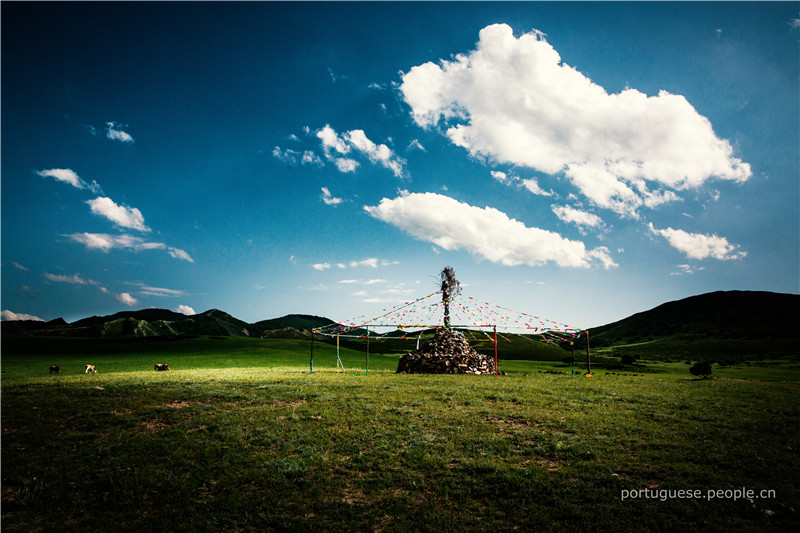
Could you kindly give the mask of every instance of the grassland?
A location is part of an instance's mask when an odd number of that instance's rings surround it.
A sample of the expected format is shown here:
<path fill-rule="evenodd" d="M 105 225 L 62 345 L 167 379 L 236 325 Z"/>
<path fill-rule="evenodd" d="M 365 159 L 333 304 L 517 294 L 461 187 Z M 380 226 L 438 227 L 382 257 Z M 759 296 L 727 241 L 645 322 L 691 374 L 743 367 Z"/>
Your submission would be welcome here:
<path fill-rule="evenodd" d="M 2 339 L 2 526 L 5 531 L 533 531 L 655 531 L 796 531 L 800 526 L 799 383 L 800 369 L 791 359 L 714 369 L 714 374 L 728 379 L 692 380 L 684 361 L 654 362 L 626 370 L 598 368 L 593 379 L 571 374 L 569 367 L 557 361 L 500 361 L 507 376 L 395 375 L 397 355 L 370 355 L 368 376 L 363 351 L 341 349 L 346 372 L 335 372 L 335 346 L 315 344 L 315 373 L 308 374 L 308 343 L 293 340 L 201 339 L 130 343 L 75 339 L 19 341 Z M 700 489 L 702 497 L 670 498 L 668 491 Z M 632 490 L 648 490 L 657 497 L 622 498 Z M 731 490 L 729 497 L 707 499 L 708 490 Z M 171 372 L 153 372 L 155 362 L 170 362 Z M 86 363 L 98 366 L 97 375 L 82 374 Z M 755 497 L 733 497 L 742 488 L 755 491 Z M 59 364 L 61 375 L 47 375 L 49 364 Z"/>

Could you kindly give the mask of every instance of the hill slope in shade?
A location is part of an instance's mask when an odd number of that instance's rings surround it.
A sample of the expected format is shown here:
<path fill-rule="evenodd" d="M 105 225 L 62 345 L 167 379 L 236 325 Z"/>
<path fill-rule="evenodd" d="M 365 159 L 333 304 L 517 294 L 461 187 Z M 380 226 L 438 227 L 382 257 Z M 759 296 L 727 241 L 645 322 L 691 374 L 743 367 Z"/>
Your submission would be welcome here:
<path fill-rule="evenodd" d="M 753 291 L 720 291 L 690 297 L 680 300 L 666 303 L 647 311 L 635 314 L 622 320 L 590 330 L 591 344 L 597 346 L 609 346 L 617 344 L 627 344 L 667 337 L 688 335 L 726 339 L 787 339 L 800 337 L 800 330 L 797 326 L 797 319 L 800 308 L 800 295 Z"/>

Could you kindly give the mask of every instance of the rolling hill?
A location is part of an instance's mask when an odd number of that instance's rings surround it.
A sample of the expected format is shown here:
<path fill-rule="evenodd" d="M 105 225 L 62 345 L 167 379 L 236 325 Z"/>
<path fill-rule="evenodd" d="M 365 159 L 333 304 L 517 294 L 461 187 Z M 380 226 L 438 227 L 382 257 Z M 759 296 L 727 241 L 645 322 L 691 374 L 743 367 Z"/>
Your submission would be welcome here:
<path fill-rule="evenodd" d="M 753 291 L 718 291 L 669 302 L 613 323 L 590 329 L 590 347 L 613 357 L 627 353 L 642 357 L 661 359 L 672 358 L 734 360 L 800 353 L 797 346 L 800 336 L 797 318 L 800 307 L 800 295 Z M 248 323 L 216 309 L 189 316 L 163 309 L 147 309 L 135 311 L 126 311 L 107 316 L 95 316 L 68 323 L 61 319 L 45 322 L 24 321 L 2 322 L 2 334 L 19 335 L 154 339 L 187 336 L 241 336 L 292 339 L 309 339 L 309 330 L 335 323 L 327 318 L 302 314 L 292 314 L 277 318 Z M 559 359 L 564 354 L 554 346 L 508 336 L 513 341 L 500 343 L 499 349 L 506 358 Z M 388 339 L 379 341 L 375 338 L 370 349 L 376 352 L 394 353 L 414 349 L 408 341 Z M 365 349 L 358 340 L 342 340 L 342 344 L 358 350 Z M 585 349 L 585 336 L 581 336 L 575 347 L 576 351 Z M 481 351 L 493 350 L 489 343 L 483 343 L 477 348 Z"/>

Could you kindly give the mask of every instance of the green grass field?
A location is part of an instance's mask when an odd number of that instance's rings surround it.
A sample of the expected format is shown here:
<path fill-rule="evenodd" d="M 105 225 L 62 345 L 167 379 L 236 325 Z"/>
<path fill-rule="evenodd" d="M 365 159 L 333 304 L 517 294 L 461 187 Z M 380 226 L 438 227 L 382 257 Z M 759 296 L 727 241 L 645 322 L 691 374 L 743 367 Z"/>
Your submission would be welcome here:
<path fill-rule="evenodd" d="M 362 350 L 340 350 L 347 372 L 335 372 L 336 347 L 315 342 L 315 373 L 308 374 L 309 342 L 288 340 L 202 339 L 127 343 L 99 339 L 2 339 L 2 526 L 5 531 L 594 531 L 796 531 L 800 526 L 799 383 L 800 370 L 793 360 L 762 361 L 713 370 L 718 379 L 692 380 L 685 362 L 646 362 L 649 373 L 597 367 L 593 377 L 571 376 L 570 367 L 556 361 L 500 360 L 504 376 L 394 374 L 398 355 L 370 355 L 368 376 Z M 170 372 L 154 372 L 153 363 L 170 363 Z M 98 366 L 97 375 L 82 374 L 86 363 Z M 47 375 L 50 364 L 60 365 L 63 374 Z M 699 491 L 681 499 L 677 491 Z"/>

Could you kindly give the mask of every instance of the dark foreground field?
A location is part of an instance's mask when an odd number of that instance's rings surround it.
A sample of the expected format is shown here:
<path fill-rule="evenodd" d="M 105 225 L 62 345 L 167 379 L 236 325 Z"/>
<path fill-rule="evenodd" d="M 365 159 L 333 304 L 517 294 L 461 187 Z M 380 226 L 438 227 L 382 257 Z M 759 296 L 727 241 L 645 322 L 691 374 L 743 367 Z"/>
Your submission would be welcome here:
<path fill-rule="evenodd" d="M 308 342 L 205 339 L 130 345 L 73 340 L 30 348 L 4 341 L 2 367 L 2 527 L 4 531 L 556 531 L 797 531 L 800 527 L 799 382 L 734 379 L 690 380 L 685 365 L 655 367 L 659 373 L 599 372 L 592 378 L 570 376 L 568 367 L 525 361 L 501 363 L 508 377 L 395 375 L 396 356 L 371 356 L 369 375 L 365 375 L 363 354 L 342 350 L 348 372 L 334 372 L 334 347 L 317 346 L 314 374 L 307 374 Z M 170 362 L 170 372 L 153 372 L 155 362 Z M 84 363 L 97 364 L 99 374 L 83 375 Z M 62 375 L 47 375 L 50 363 L 62 366 Z"/>

